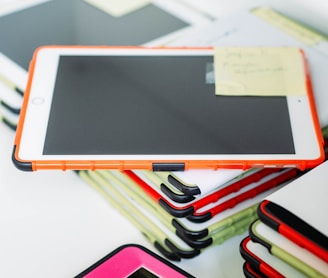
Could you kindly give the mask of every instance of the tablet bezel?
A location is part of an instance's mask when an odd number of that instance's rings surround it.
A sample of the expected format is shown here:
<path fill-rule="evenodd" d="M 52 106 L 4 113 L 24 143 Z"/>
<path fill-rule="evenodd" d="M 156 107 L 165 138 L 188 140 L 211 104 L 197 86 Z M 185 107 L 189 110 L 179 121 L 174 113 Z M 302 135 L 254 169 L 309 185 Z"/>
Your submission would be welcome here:
<path fill-rule="evenodd" d="M 287 100 L 295 149 L 296 154 L 286 154 L 266 155 L 262 154 L 250 155 L 195 155 L 191 154 L 185 155 L 58 155 L 42 155 L 51 104 L 52 94 L 56 78 L 58 63 L 60 55 L 171 55 L 214 55 L 213 48 L 171 48 L 127 47 L 45 46 L 37 49 L 34 55 L 31 65 L 28 86 L 25 96 L 19 130 L 16 140 L 15 161 L 44 161 L 47 165 L 49 161 L 70 161 L 71 167 L 80 169 L 82 161 L 96 165 L 99 161 L 103 168 L 146 168 L 151 169 L 153 162 L 181 163 L 188 164 L 186 168 L 210 168 L 231 167 L 235 168 L 262 167 L 293 167 L 306 168 L 319 164 L 323 158 L 323 154 L 320 128 L 314 108 L 313 98 L 310 84 L 308 84 L 308 95 L 292 96 L 287 96 Z M 310 81 L 305 70 L 305 80 Z M 50 168 L 56 168 L 52 162 Z M 121 166 L 126 163 L 130 166 Z"/>

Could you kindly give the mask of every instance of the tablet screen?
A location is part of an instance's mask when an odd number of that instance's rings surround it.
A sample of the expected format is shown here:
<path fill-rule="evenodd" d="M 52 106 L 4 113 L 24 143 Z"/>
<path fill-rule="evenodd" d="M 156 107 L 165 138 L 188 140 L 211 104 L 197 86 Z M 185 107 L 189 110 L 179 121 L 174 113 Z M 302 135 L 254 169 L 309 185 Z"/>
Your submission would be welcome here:
<path fill-rule="evenodd" d="M 43 154 L 49 155 L 66 154 L 78 155 L 85 154 L 250 154 L 294 154 L 295 152 L 286 97 L 220 96 L 215 95 L 214 86 L 207 78 L 209 65 L 213 64 L 213 56 L 107 56 L 92 56 L 64 55 L 60 57 Z"/>
<path fill-rule="evenodd" d="M 160 277 L 152 273 L 148 270 L 142 267 L 140 268 L 126 278 L 158 278 Z"/>

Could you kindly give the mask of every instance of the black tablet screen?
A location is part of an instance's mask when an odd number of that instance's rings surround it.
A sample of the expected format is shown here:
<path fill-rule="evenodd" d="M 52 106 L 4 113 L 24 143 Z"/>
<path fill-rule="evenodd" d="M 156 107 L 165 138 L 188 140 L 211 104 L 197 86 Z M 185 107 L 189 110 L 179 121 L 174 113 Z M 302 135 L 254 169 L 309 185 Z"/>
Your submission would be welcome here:
<path fill-rule="evenodd" d="M 256 97 L 216 96 L 214 90 L 214 85 L 206 79 L 207 68 L 213 61 L 213 56 L 167 56 L 163 57 L 147 56 L 135 56 L 131 57 L 117 56 L 62 56 L 60 60 L 43 154 L 196 154 L 295 154 L 286 97 Z"/>

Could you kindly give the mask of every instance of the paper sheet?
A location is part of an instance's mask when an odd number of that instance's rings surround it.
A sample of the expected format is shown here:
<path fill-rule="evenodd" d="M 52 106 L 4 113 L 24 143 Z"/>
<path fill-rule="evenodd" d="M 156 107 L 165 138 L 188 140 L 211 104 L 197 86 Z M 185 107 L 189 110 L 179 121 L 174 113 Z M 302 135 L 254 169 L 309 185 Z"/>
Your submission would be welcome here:
<path fill-rule="evenodd" d="M 0 0 L 0 16 L 21 10 L 35 5 L 50 1 L 51 0 Z"/>
<path fill-rule="evenodd" d="M 84 1 L 108 13 L 113 16 L 118 17 L 122 16 L 139 9 L 147 5 L 152 1 L 150 0 L 86 0 Z"/>
<path fill-rule="evenodd" d="M 264 7 L 262 8 L 253 9 L 252 13 L 257 16 L 280 29 L 296 39 L 308 45 L 314 45 L 320 42 L 325 40 L 325 37 L 313 31 L 309 28 L 299 24 L 296 22 L 287 18 L 287 17 L 283 16 L 276 12 L 270 9 Z"/>

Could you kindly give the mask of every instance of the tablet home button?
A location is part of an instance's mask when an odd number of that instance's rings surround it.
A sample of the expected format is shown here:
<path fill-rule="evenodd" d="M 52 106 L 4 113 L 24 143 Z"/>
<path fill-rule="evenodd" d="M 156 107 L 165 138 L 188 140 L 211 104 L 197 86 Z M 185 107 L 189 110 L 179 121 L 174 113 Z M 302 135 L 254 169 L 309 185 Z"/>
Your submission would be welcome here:
<path fill-rule="evenodd" d="M 44 98 L 40 97 L 36 97 L 32 99 L 32 103 L 36 105 L 40 105 L 44 103 L 45 102 Z"/>

